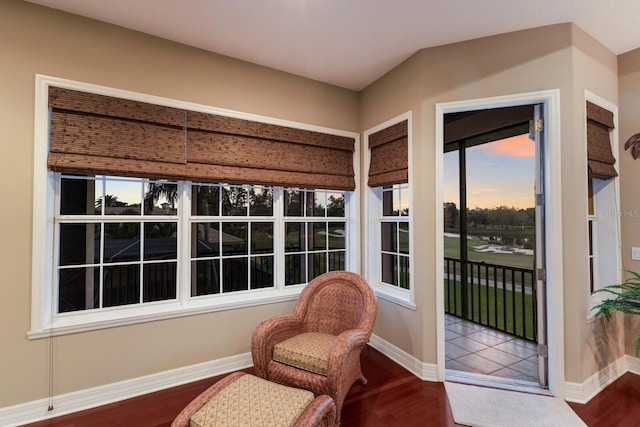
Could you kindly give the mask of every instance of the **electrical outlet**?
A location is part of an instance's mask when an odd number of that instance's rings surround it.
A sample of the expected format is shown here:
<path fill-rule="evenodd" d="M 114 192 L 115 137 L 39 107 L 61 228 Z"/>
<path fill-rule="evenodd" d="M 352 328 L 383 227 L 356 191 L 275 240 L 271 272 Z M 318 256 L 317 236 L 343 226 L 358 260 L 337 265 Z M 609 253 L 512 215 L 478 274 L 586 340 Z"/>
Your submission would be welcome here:
<path fill-rule="evenodd" d="M 632 247 L 632 252 L 631 256 L 632 260 L 640 260 L 640 247 Z"/>

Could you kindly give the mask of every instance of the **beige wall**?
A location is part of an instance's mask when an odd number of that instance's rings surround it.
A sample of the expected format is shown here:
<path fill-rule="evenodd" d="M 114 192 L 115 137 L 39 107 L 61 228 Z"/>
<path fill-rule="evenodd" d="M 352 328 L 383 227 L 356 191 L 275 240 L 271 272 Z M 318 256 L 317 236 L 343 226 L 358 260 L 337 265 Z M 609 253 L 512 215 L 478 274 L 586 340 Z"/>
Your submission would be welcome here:
<path fill-rule="evenodd" d="M 363 91 L 361 121 L 364 130 L 407 110 L 413 111 L 413 173 L 411 177 L 414 194 L 412 215 L 420 220 L 414 222 L 415 286 L 417 311 L 412 311 L 381 300 L 375 334 L 428 363 L 436 363 L 436 274 L 435 243 L 438 230 L 435 222 L 436 206 L 435 147 L 435 105 L 440 103 L 555 89 L 561 91 L 561 141 L 564 241 L 574 243 L 565 246 L 562 259 L 553 260 L 564 267 L 564 281 L 549 286 L 564 286 L 565 335 L 566 341 L 566 381 L 581 382 L 595 371 L 593 365 L 582 362 L 588 349 L 582 337 L 586 337 L 588 297 L 586 263 L 586 252 L 576 251 L 575 247 L 586 248 L 586 179 L 583 102 L 584 90 L 589 90 L 616 104 L 617 97 L 616 57 L 572 24 L 562 24 L 422 50 L 397 68 Z"/>
<path fill-rule="evenodd" d="M 6 155 L 0 156 L 1 183 L 5 202 L 0 225 L 0 268 L 3 272 L 2 295 L 0 299 L 0 408 L 47 397 L 48 388 L 48 341 L 44 339 L 30 341 L 26 335 L 30 327 L 34 101 L 35 74 L 42 74 L 315 125 L 350 131 L 358 131 L 359 97 L 357 93 L 246 63 L 109 25 L 63 13 L 20 1 L 1 1 L 0 6 L 0 136 L 0 143 Z M 294 303 L 281 303 L 64 336 L 55 339 L 55 394 L 65 393 L 248 352 L 251 332 L 260 320 L 275 314 L 289 312 Z"/>
<path fill-rule="evenodd" d="M 634 160 L 629 151 L 624 151 L 624 143 L 632 136 L 640 131 L 640 48 L 621 55 L 618 59 L 619 87 L 619 151 L 618 168 L 621 178 L 620 192 L 622 240 L 622 260 L 624 270 L 629 270 L 640 272 L 640 261 L 631 260 L 631 247 L 640 247 L 640 198 L 638 194 L 638 182 L 640 182 L 640 160 Z M 626 337 L 626 354 L 635 355 L 635 342 L 640 330 L 640 320 L 630 318 L 625 321 Z"/>

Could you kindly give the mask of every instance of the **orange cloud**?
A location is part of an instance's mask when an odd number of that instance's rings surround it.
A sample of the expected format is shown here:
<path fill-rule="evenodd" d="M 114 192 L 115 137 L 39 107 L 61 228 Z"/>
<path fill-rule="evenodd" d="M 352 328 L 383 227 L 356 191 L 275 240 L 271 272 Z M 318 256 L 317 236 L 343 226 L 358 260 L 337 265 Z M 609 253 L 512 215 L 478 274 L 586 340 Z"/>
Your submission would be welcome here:
<path fill-rule="evenodd" d="M 471 194 L 476 195 L 484 194 L 488 193 L 492 193 L 501 191 L 500 189 L 494 188 L 490 188 L 484 187 L 486 188 L 482 188 L 475 190 L 471 191 Z"/>
<path fill-rule="evenodd" d="M 535 143 L 525 134 L 486 144 L 487 154 L 491 156 L 504 156 L 527 157 L 533 157 L 535 154 Z"/>

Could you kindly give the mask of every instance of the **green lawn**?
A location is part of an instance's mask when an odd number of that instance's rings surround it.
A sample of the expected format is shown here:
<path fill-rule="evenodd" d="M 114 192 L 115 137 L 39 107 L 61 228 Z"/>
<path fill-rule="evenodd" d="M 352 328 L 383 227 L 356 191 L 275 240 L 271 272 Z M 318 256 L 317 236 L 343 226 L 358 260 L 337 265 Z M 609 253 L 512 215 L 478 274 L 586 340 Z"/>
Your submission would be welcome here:
<path fill-rule="evenodd" d="M 529 255 L 517 254 L 502 254 L 477 252 L 472 249 L 474 248 L 488 244 L 488 242 L 480 239 L 468 238 L 467 243 L 469 260 L 474 261 L 521 268 L 530 269 L 534 269 L 534 257 Z M 460 257 L 460 238 L 451 237 L 444 236 L 444 256 L 459 259 Z"/>

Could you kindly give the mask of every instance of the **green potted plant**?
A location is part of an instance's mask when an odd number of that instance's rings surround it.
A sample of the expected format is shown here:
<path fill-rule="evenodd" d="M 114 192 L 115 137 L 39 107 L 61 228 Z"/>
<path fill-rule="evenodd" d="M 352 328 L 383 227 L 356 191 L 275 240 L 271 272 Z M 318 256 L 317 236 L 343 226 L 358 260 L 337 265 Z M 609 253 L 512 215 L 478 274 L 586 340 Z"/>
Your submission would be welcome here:
<path fill-rule="evenodd" d="M 609 298 L 605 299 L 594 307 L 596 311 L 596 315 L 603 315 L 608 321 L 611 317 L 613 311 L 618 311 L 623 313 L 640 315 L 640 274 L 633 271 L 627 271 L 631 276 L 624 282 L 620 284 L 610 285 L 594 291 L 593 294 L 601 293 L 608 294 Z M 636 341 L 635 349 L 637 357 L 640 353 L 640 335 Z"/>

